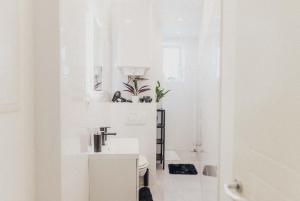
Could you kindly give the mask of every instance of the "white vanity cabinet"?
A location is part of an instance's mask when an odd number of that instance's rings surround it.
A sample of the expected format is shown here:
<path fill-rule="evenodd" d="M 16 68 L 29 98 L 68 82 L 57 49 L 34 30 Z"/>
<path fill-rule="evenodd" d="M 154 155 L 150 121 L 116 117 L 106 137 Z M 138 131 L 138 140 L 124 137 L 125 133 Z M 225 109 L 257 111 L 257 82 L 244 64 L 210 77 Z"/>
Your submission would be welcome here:
<path fill-rule="evenodd" d="M 93 153 L 89 154 L 89 179 L 90 197 L 90 201 L 138 201 L 139 178 L 138 175 L 138 158 L 139 154 L 138 141 L 137 139 L 113 139 L 108 141 L 106 146 L 103 147 L 103 151 L 100 153 Z"/>

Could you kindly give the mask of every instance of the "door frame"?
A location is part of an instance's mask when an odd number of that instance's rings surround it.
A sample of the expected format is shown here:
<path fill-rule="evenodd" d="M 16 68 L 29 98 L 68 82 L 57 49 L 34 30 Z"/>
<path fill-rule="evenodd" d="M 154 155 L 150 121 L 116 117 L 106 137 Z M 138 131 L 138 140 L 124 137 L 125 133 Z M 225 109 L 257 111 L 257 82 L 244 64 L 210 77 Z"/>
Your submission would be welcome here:
<path fill-rule="evenodd" d="M 224 190 L 224 184 L 232 182 L 233 178 L 233 171 L 234 139 L 234 117 L 235 113 L 234 109 L 235 103 L 234 104 L 235 88 L 235 70 L 236 48 L 236 24 L 237 0 L 221 0 L 221 37 L 220 80 L 220 105 L 219 140 L 219 201 L 230 201 L 230 199 L 225 195 Z"/>

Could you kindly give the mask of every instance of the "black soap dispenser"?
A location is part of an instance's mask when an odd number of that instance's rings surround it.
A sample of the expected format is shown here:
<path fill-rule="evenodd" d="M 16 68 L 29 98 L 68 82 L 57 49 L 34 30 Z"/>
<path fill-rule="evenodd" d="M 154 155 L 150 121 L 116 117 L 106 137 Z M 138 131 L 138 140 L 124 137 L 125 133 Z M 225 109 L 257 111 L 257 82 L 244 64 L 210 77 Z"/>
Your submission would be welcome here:
<path fill-rule="evenodd" d="M 94 133 L 94 152 L 101 152 L 101 134 L 99 134 L 98 131 L 95 135 Z"/>

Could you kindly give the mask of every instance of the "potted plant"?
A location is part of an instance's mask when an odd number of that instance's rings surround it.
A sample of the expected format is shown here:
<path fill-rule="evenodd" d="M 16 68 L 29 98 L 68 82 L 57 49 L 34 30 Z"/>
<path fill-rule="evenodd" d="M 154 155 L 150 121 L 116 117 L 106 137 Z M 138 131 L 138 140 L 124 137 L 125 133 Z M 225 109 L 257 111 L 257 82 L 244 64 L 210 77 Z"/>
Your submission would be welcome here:
<path fill-rule="evenodd" d="M 158 103 L 158 107 L 161 107 L 160 102 L 161 104 L 160 100 L 164 97 L 170 92 L 170 90 L 166 90 L 161 88 L 161 85 L 159 81 L 157 81 L 156 92 L 156 102 Z"/>
<path fill-rule="evenodd" d="M 142 93 L 150 90 L 149 85 L 145 85 L 140 87 L 138 85 L 138 81 L 145 80 L 146 80 L 145 78 L 137 77 L 129 77 L 129 79 L 128 83 L 123 82 L 123 83 L 127 89 L 123 91 L 126 91 L 132 94 L 132 102 L 134 103 L 138 103 L 139 101 L 139 97 L 138 95 Z M 133 84 L 130 84 L 131 80 Z"/>

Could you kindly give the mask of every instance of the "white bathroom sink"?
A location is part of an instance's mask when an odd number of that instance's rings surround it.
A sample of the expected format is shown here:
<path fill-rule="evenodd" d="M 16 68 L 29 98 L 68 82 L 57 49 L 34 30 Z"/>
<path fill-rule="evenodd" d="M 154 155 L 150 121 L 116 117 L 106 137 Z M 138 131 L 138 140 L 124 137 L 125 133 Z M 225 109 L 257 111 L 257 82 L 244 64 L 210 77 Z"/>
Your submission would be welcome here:
<path fill-rule="evenodd" d="M 97 153 L 93 152 L 89 153 L 89 155 L 94 156 L 92 155 L 107 157 L 123 157 L 138 158 L 139 154 L 139 144 L 138 139 L 132 138 L 117 138 L 113 139 L 108 139 L 110 140 L 106 141 L 106 145 L 102 146 L 102 151 Z"/>

